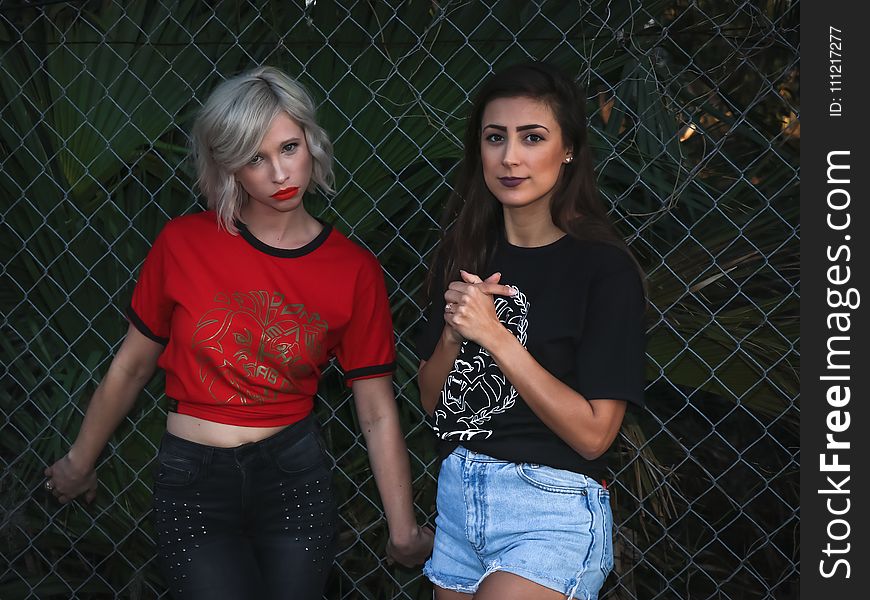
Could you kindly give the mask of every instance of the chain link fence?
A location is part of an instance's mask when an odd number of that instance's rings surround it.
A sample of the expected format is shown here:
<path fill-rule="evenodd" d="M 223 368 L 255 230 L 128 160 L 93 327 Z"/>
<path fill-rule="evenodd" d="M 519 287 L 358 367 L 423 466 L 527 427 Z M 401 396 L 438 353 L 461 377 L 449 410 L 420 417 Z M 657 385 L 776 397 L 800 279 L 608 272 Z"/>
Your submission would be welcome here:
<path fill-rule="evenodd" d="M 185 146 L 193 112 L 218 80 L 257 64 L 273 64 L 299 77 L 319 101 L 319 118 L 336 143 L 337 195 L 306 199 L 309 208 L 376 253 L 385 267 L 400 352 L 395 384 L 409 447 L 420 518 L 434 519 L 435 452 L 418 403 L 412 337 L 424 305 L 422 283 L 458 158 L 469 97 L 489 71 L 524 58 L 547 59 L 574 74 L 587 90 L 598 181 L 613 216 L 649 276 L 648 410 L 629 413 L 614 455 L 615 568 L 601 597 L 613 599 L 798 598 L 798 351 L 799 7 L 797 2 L 720 0 L 614 1 L 286 0 L 197 2 L 193 0 L 48 2 L 0 0 L 0 357 L 0 598 L 166 598 L 155 567 L 154 534 L 149 520 L 151 470 L 166 411 L 160 375 L 151 382 L 99 461 L 100 493 L 96 503 L 60 506 L 42 490 L 42 470 L 69 447 L 89 397 L 127 328 L 122 312 L 150 243 L 167 219 L 202 207 L 194 191 Z M 333 569 L 326 598 L 431 598 L 431 586 L 418 572 L 387 564 L 383 558 L 387 532 L 348 392 L 331 368 L 321 388 L 317 408 L 336 465 L 335 478 L 342 513 L 341 550 Z"/>

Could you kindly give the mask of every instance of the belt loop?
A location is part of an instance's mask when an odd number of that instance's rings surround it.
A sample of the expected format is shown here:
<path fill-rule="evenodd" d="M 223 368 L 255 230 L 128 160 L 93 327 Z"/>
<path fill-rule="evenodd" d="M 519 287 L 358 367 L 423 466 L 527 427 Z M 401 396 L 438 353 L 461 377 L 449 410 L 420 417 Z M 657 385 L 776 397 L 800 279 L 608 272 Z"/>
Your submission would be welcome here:
<path fill-rule="evenodd" d="M 214 451 L 213 447 L 210 446 L 206 448 L 202 458 L 202 465 L 204 473 L 204 477 L 206 478 L 209 476 L 210 464 L 211 466 Z"/>
<path fill-rule="evenodd" d="M 274 449 L 272 448 L 273 440 L 269 439 L 263 441 L 263 443 L 257 444 L 257 449 L 261 459 L 266 460 L 270 460 L 274 453 Z M 283 431 L 276 434 L 280 436 Z"/>

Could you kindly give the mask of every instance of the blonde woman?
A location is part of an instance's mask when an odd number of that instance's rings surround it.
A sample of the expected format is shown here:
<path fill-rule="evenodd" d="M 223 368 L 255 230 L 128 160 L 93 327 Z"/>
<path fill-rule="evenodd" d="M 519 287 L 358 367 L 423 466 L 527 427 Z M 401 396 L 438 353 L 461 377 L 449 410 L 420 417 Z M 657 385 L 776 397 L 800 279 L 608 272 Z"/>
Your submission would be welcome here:
<path fill-rule="evenodd" d="M 397 414 L 392 385 L 395 353 L 391 317 L 381 268 L 374 256 L 305 211 L 304 198 L 312 190 L 332 191 L 332 145 L 316 121 L 313 101 L 299 83 L 277 69 L 263 66 L 219 84 L 200 111 L 191 134 L 199 184 L 210 210 L 173 219 L 161 231 L 145 261 L 128 310 L 129 330 L 108 371 L 93 396 L 78 435 L 68 453 L 46 470 L 46 487 L 63 503 L 81 495 L 92 501 L 98 485 L 94 467 L 97 457 L 158 366 L 166 372 L 166 395 L 174 401 L 157 459 L 153 509 L 161 570 L 175 599 L 320 599 L 335 552 L 337 513 L 331 485 L 331 465 L 311 409 L 322 370 L 334 356 L 352 390 L 390 531 L 388 554 L 405 565 L 421 564 L 432 547 L 431 531 L 418 527 L 413 513 L 408 456 Z"/>

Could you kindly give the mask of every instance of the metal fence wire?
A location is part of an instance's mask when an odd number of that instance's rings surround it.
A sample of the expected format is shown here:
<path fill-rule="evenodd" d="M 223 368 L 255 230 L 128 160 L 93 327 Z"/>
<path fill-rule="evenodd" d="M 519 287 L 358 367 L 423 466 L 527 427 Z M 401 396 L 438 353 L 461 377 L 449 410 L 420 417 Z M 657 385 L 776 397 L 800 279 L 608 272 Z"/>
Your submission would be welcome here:
<path fill-rule="evenodd" d="M 434 519 L 435 452 L 431 433 L 424 424 L 414 377 L 418 361 L 410 341 L 424 306 L 422 282 L 438 232 L 438 218 L 455 172 L 469 97 L 491 70 L 525 58 L 547 59 L 574 74 L 587 91 L 598 182 L 614 219 L 649 276 L 648 409 L 629 412 L 614 455 L 615 566 L 601 597 L 611 599 L 798 598 L 798 354 L 799 5 L 789 0 L 510 1 L 194 0 L 44 2 L 0 0 L 0 302 L 2 310 L 0 412 L 0 598 L 166 598 L 156 567 L 150 504 L 151 469 L 166 412 L 160 375 L 151 382 L 99 461 L 99 500 L 61 507 L 41 490 L 43 468 L 64 453 L 79 426 L 83 410 L 127 327 L 123 313 L 148 246 L 169 217 L 201 209 L 185 148 L 192 114 L 218 80 L 258 64 L 273 64 L 300 78 L 318 100 L 318 117 L 336 144 L 337 195 L 307 198 L 309 209 L 375 252 L 385 268 L 399 348 L 396 388 L 410 451 L 419 517 Z M 348 392 L 331 367 L 316 404 L 332 454 L 342 517 L 341 550 L 329 580 L 326 598 L 431 598 L 431 585 L 418 573 L 385 562 L 386 528 Z"/>

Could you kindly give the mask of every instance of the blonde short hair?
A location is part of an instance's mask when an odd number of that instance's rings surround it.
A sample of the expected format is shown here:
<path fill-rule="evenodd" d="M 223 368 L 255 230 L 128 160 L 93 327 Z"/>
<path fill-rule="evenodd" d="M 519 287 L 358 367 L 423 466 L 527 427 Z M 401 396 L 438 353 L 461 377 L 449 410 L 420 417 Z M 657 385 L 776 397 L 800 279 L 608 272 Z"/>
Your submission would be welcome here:
<path fill-rule="evenodd" d="M 264 66 L 246 72 L 224 81 L 214 89 L 199 112 L 191 132 L 192 154 L 197 172 L 197 184 L 208 202 L 208 207 L 216 211 L 219 224 L 232 233 L 238 233 L 234 224 L 249 196 L 234 177 L 235 172 L 249 162 L 257 152 L 273 119 L 283 110 L 302 127 L 312 160 L 311 185 L 307 191 L 333 192 L 334 175 L 332 170 L 333 150 L 328 135 L 315 121 L 315 108 L 312 98 L 301 84 L 276 68 Z"/>

